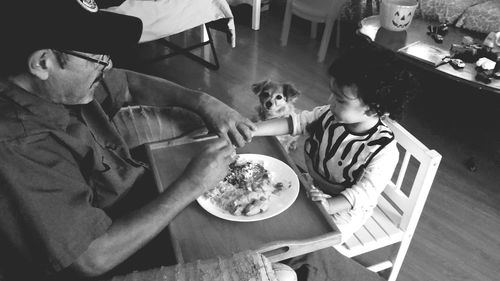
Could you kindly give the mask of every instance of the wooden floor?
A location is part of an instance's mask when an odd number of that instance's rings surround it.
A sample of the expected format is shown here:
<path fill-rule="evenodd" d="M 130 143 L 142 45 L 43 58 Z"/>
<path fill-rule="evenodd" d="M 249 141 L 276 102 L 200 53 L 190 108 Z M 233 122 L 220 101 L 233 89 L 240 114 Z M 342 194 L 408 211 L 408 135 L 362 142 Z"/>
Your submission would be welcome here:
<path fill-rule="evenodd" d="M 491 96 L 441 79 L 430 77 L 423 81 L 426 92 L 415 100 L 414 104 L 405 118 L 401 123 L 428 147 L 435 149 L 444 156 L 398 279 L 402 281 L 489 280 L 499 280 L 500 264 L 500 167 L 494 163 L 495 148 L 500 145 L 500 137 L 494 134 L 498 129 L 499 118 L 497 113 L 500 103 L 500 97 Z M 215 37 L 221 68 L 217 71 L 209 70 L 186 58 L 177 57 L 134 69 L 169 79 L 187 87 L 205 91 L 219 98 L 249 117 L 255 115 L 256 98 L 250 90 L 251 84 L 266 79 L 293 83 L 303 92 L 297 103 L 297 107 L 303 109 L 326 103 L 328 95 L 326 68 L 339 52 L 331 45 L 325 63 L 316 63 L 316 56 L 320 40 L 309 39 L 307 24 L 294 18 L 287 48 L 281 47 L 279 41 L 283 11 L 275 11 L 272 6 L 270 11 L 262 13 L 261 31 L 251 31 L 248 17 L 236 23 L 237 47 L 233 49 L 227 43 L 223 34 L 218 31 Z M 140 56 L 147 57 L 162 51 L 157 44 L 144 44 L 140 50 Z M 463 162 L 470 157 L 474 157 L 478 169 L 474 172 L 469 171 Z M 301 151 L 292 156 L 301 164 Z"/>

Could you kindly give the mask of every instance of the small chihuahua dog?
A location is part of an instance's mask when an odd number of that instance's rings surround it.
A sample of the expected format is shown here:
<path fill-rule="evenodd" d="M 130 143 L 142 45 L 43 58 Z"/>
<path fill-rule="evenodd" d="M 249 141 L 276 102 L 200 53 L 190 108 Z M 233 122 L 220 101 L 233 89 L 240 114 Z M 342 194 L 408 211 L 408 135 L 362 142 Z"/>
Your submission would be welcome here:
<path fill-rule="evenodd" d="M 300 94 L 300 93 L 293 85 L 286 83 L 278 83 L 270 80 L 266 80 L 252 85 L 252 90 L 259 98 L 259 104 L 256 108 L 258 115 L 258 119 L 262 121 L 277 118 L 290 116 L 289 115 L 296 110 L 294 104 Z M 281 136 L 276 136 L 286 151 L 290 152 L 296 149 L 298 136 L 283 135 Z"/>

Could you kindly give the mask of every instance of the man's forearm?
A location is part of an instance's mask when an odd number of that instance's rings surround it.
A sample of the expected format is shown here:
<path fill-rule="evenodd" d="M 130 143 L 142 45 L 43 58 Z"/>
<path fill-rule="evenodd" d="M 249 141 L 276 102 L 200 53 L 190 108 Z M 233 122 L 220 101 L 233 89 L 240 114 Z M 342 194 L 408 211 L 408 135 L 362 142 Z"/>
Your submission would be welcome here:
<path fill-rule="evenodd" d="M 123 70 L 126 74 L 130 93 L 129 102 L 140 105 L 159 106 L 159 107 L 168 106 L 177 106 L 189 109 L 201 114 L 205 103 L 215 99 L 209 95 L 203 92 L 190 89 L 164 79 L 131 71 Z"/>
<path fill-rule="evenodd" d="M 188 179 L 181 178 L 170 186 L 157 198 L 142 208 L 128 215 L 115 220 L 106 233 L 92 242 L 84 254 L 83 253 L 71 267 L 81 274 L 87 276 L 97 276 L 105 273 L 113 268 L 125 260 L 150 241 L 167 226 L 176 215 L 197 197 L 196 188 Z"/>
<path fill-rule="evenodd" d="M 230 140 L 232 144 L 238 147 L 244 146 L 251 138 L 251 133 L 254 129 L 254 125 L 251 121 L 223 102 L 205 93 L 189 89 L 163 79 L 124 70 L 128 81 L 129 97 L 125 99 L 131 103 L 156 106 L 162 107 L 167 106 L 179 106 L 191 110 L 202 118 L 209 131 L 217 134 L 225 139 Z"/>

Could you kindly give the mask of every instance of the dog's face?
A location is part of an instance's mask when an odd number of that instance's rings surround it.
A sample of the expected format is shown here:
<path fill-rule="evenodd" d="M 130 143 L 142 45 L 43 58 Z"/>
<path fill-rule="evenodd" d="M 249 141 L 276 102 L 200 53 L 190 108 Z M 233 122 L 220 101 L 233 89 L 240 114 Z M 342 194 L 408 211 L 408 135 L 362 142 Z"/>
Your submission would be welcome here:
<path fill-rule="evenodd" d="M 287 116 L 293 108 L 293 104 L 297 98 L 300 93 L 293 85 L 285 83 L 278 83 L 268 80 L 267 80 L 252 85 L 252 91 L 259 97 L 260 105 L 260 111 L 268 118 L 274 118 L 278 117 Z"/>

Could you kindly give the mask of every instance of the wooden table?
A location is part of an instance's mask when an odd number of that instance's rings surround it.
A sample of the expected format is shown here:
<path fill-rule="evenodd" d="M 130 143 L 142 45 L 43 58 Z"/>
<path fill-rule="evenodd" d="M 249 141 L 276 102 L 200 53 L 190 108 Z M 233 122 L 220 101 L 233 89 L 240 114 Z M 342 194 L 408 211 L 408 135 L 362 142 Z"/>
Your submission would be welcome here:
<path fill-rule="evenodd" d="M 186 208 L 170 223 L 169 228 L 177 260 L 179 263 L 230 255 L 234 253 L 246 250 L 254 250 L 263 254 L 273 262 L 282 260 L 335 245 L 340 243 L 340 233 L 329 216 L 321 205 L 308 199 L 304 190 L 308 182 L 300 175 L 301 185 L 299 194 L 295 202 L 287 210 L 276 216 L 265 220 L 252 222 L 237 222 L 224 220 L 212 215 L 205 210 L 195 201 Z M 147 145 L 148 154 L 160 192 L 166 189 L 183 170 L 192 156 L 199 152 L 202 145 L 206 142 L 213 141 L 216 137 L 206 137 L 195 139 L 186 139 L 176 143 L 168 142 L 160 142 Z M 242 149 L 238 149 L 237 153 L 255 153 L 267 155 L 278 159 L 290 165 L 299 176 L 296 166 L 274 137 L 256 137 Z"/>
<path fill-rule="evenodd" d="M 358 34 L 364 36 L 373 44 L 380 47 L 394 51 L 401 58 L 417 66 L 457 81 L 491 93 L 500 94 L 500 80 L 496 79 L 492 79 L 492 83 L 488 84 L 475 80 L 476 71 L 475 64 L 467 63 L 464 69 L 456 70 L 449 64 L 444 64 L 435 68 L 416 59 L 401 53 L 397 53 L 398 50 L 402 48 L 418 41 L 430 44 L 448 51 L 453 43 L 460 44 L 464 35 L 475 36 L 473 34 L 449 25 L 449 30 L 442 43 L 436 43 L 431 37 L 427 35 L 427 25 L 437 23 L 431 23 L 415 17 L 409 27 L 406 31 L 391 31 L 381 27 L 378 15 L 363 19 L 358 30 Z M 476 38 L 482 40 L 485 38 Z"/>

